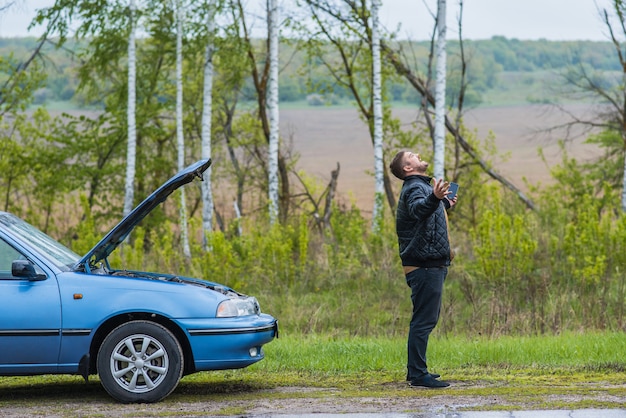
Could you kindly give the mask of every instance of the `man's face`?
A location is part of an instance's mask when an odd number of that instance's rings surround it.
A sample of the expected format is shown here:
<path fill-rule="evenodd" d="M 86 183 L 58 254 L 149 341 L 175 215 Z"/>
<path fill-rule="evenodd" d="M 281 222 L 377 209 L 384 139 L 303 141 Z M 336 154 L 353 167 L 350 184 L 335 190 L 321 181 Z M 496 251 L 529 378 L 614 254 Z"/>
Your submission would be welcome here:
<path fill-rule="evenodd" d="M 404 157 L 405 171 L 410 168 L 411 173 L 425 174 L 429 164 L 425 161 L 421 160 L 420 155 L 411 152 L 407 152 Z"/>

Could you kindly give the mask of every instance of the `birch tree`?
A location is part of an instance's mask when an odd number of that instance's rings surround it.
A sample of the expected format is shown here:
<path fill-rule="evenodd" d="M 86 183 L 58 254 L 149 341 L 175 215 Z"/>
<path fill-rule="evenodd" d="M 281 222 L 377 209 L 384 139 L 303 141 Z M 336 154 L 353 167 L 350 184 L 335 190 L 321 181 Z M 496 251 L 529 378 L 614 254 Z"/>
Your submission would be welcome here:
<path fill-rule="evenodd" d="M 239 40 L 236 44 L 240 44 L 245 50 L 246 58 L 244 62 L 248 67 L 249 78 L 255 91 L 255 98 L 257 105 L 254 118 L 260 125 L 265 143 L 261 146 L 252 145 L 252 155 L 257 163 L 257 168 L 264 171 L 264 179 L 269 179 L 269 166 L 271 158 L 268 154 L 270 149 L 270 119 L 269 115 L 270 107 L 267 102 L 272 98 L 269 89 L 270 65 L 272 61 L 270 57 L 270 38 L 269 29 L 271 25 L 269 21 L 271 6 L 268 0 L 267 9 L 267 20 L 266 25 L 268 33 L 264 47 L 255 39 L 252 33 L 252 26 L 248 21 L 251 15 L 246 12 L 246 6 L 243 0 L 231 0 L 233 19 L 236 23 Z M 278 139 L 278 113 L 274 124 L 277 150 L 278 190 L 278 208 L 277 215 L 281 222 L 287 219 L 290 209 L 291 202 L 290 177 L 291 155 L 289 151 L 281 149 Z M 278 57 L 278 13 L 276 13 L 276 52 Z M 268 185 L 264 184 L 262 189 L 269 191 Z M 276 110 L 278 112 L 278 97 L 276 97 Z M 278 72 L 278 61 L 276 61 L 276 73 Z M 278 87 L 276 83 L 276 96 L 278 92 Z"/>
<path fill-rule="evenodd" d="M 182 43 L 184 12 L 184 7 L 181 0 L 176 0 L 176 20 L 177 24 L 176 39 L 176 130 L 178 157 L 177 159 L 179 171 L 183 169 L 185 165 L 185 149 L 183 125 L 183 85 L 182 72 L 183 68 L 182 51 Z M 184 256 L 190 258 L 191 254 L 188 235 L 187 216 L 186 209 L 185 188 L 180 188 L 180 215 L 181 241 Z"/>
<path fill-rule="evenodd" d="M 375 187 L 375 195 L 373 213 L 373 229 L 376 230 L 379 226 L 382 218 L 384 197 L 385 193 L 384 184 L 383 141 L 383 124 L 381 63 L 379 21 L 380 0 L 372 0 L 372 41 L 371 45 L 372 57 L 372 79 L 373 113 L 374 135 L 373 133 L 374 155 Z"/>
<path fill-rule="evenodd" d="M 360 41 L 371 43 L 371 30 L 368 19 L 362 19 L 367 9 L 364 5 L 364 0 L 355 1 L 351 0 L 305 0 L 317 29 L 316 36 L 311 43 L 310 52 L 321 64 L 327 67 L 334 83 L 349 90 L 353 95 L 360 113 L 369 123 L 371 136 L 373 142 L 373 107 L 364 102 L 360 94 L 362 87 L 358 83 L 365 79 L 359 76 L 357 67 Z M 395 75 L 405 78 L 424 100 L 426 106 L 435 107 L 435 99 L 429 81 L 419 76 L 409 63 L 399 42 L 392 46 L 381 37 L 380 44 L 383 65 L 382 69 L 386 76 L 391 76 L 387 64 L 393 68 Z M 483 159 L 479 151 L 463 137 L 462 133 L 453 125 L 444 112 L 443 116 L 445 129 L 453 135 L 459 144 L 461 149 L 491 177 L 515 193 L 530 209 L 534 209 L 534 204 L 521 190 L 492 168 L 491 164 Z M 388 171 L 385 170 L 384 179 L 386 196 L 390 208 L 395 208 L 396 202 Z M 320 46 L 325 44 L 322 38 L 326 38 L 328 44 L 337 49 L 339 56 L 339 65 L 328 58 L 327 50 Z M 346 38 L 353 40 L 348 42 L 340 36 L 342 30 L 351 35 Z M 388 111 L 385 103 L 383 103 L 384 120 L 388 121 Z M 393 129 L 394 124 L 388 122 L 383 126 L 384 130 Z M 430 123 L 432 117 L 429 112 L 426 117 Z"/>
<path fill-rule="evenodd" d="M 141 119 L 135 108 L 139 96 L 141 82 L 151 77 L 146 66 L 135 64 L 139 59 L 135 49 L 135 34 L 141 26 L 142 2 L 135 0 L 124 0 L 96 3 L 85 0 L 62 1 L 57 0 L 53 6 L 39 10 L 34 22 L 46 25 L 46 31 L 54 38 L 57 49 L 63 47 L 71 32 L 85 46 L 77 49 L 77 54 L 80 58 L 77 72 L 79 83 L 77 91 L 86 102 L 104 106 L 103 112 L 93 118 L 83 114 L 79 117 L 64 116 L 68 132 L 71 125 L 81 125 L 72 129 L 79 134 L 73 136 L 55 132 L 56 140 L 65 143 L 64 149 L 82 150 L 74 155 L 81 155 L 80 161 L 72 167 L 75 172 L 80 171 L 87 179 L 82 182 L 89 185 L 89 209 L 103 208 L 99 215 L 106 216 L 104 212 L 118 203 L 110 200 L 111 193 L 104 193 L 105 190 L 115 191 L 124 190 L 124 199 L 120 202 L 119 213 L 132 211 L 134 195 L 142 195 L 140 187 L 148 182 L 149 176 L 137 176 L 134 169 L 126 182 L 126 170 L 133 169 L 141 151 Z M 136 158 L 128 157 L 128 145 L 136 144 L 132 153 Z M 147 113 L 146 101 L 142 101 L 142 113 L 144 121 Z M 133 197 L 127 199 L 126 192 L 127 185 Z M 149 93 L 142 97 L 157 97 Z M 72 28 L 71 22 L 78 24 Z"/>
<path fill-rule="evenodd" d="M 382 47 L 382 38 L 380 24 L 378 30 L 378 41 L 374 42 L 370 9 L 366 0 L 353 1 L 349 0 L 305 0 L 316 29 L 308 43 L 308 53 L 324 66 L 330 77 L 313 86 L 316 90 L 331 91 L 339 87 L 348 90 L 355 101 L 356 107 L 360 115 L 367 124 L 371 141 L 374 148 L 374 112 L 372 48 L 374 43 Z M 383 175 L 384 195 L 390 208 L 394 208 L 396 203 L 391 180 L 385 166 L 383 152 Z M 386 122 L 391 119 L 391 110 L 389 104 L 383 103 L 381 98 L 381 114 Z M 397 124 L 389 123 L 381 124 L 382 129 L 396 130 Z M 389 67 L 383 67 L 381 58 L 381 74 L 392 75 Z M 339 59 L 334 59 L 335 55 L 328 53 L 330 48 L 334 48 Z"/>
<path fill-rule="evenodd" d="M 213 77 L 213 56 L 215 47 L 214 40 L 216 0 L 209 0 L 207 7 L 208 11 L 206 24 L 207 36 L 207 43 L 205 53 L 204 69 L 202 123 L 201 140 L 201 154 L 203 159 L 212 158 L 211 139 L 212 97 Z M 208 251 L 208 241 L 207 236 L 212 230 L 214 202 L 213 201 L 211 177 L 212 177 L 212 169 L 210 165 L 204 175 L 204 180 L 201 184 L 203 206 L 202 213 L 204 238 L 203 243 L 204 249 Z"/>
<path fill-rule="evenodd" d="M 128 136 L 126 165 L 125 188 L 125 192 L 123 212 L 124 216 L 128 215 L 134 206 L 134 190 L 135 174 L 136 152 L 136 145 L 137 141 L 136 130 L 135 108 L 136 104 L 136 48 L 135 44 L 136 30 L 136 5 L 135 0 L 129 0 L 129 21 L 130 27 L 128 41 L 128 95 L 127 114 Z"/>
<path fill-rule="evenodd" d="M 278 171 L 279 127 L 278 90 L 279 41 L 278 28 L 278 13 L 277 0 L 269 0 L 268 19 L 269 54 L 270 64 L 268 84 L 268 96 L 267 103 L 270 126 L 268 160 L 268 173 L 269 213 L 270 223 L 274 224 L 278 218 L 279 199 L 278 190 L 279 186 Z"/>
<path fill-rule="evenodd" d="M 483 158 L 479 150 L 472 143 L 465 139 L 463 135 L 445 114 L 444 119 L 446 128 L 455 138 L 463 150 L 488 176 L 497 181 L 517 195 L 520 200 L 531 210 L 535 209 L 534 203 L 516 186 L 493 168 L 491 163 Z M 410 67 L 402 58 L 398 51 L 395 50 L 385 43 L 381 43 L 381 48 L 385 57 L 394 67 L 397 73 L 407 79 L 410 84 L 419 94 L 423 96 L 427 104 L 431 106 L 435 106 L 435 99 L 428 87 L 428 83 L 418 75 L 414 73 Z"/>
<path fill-rule="evenodd" d="M 436 77 L 435 100 L 435 115 L 434 138 L 434 178 L 444 178 L 445 156 L 445 137 L 446 133 L 445 120 L 446 74 L 446 62 L 447 58 L 446 49 L 446 0 L 438 0 L 437 25 L 436 60 Z"/>

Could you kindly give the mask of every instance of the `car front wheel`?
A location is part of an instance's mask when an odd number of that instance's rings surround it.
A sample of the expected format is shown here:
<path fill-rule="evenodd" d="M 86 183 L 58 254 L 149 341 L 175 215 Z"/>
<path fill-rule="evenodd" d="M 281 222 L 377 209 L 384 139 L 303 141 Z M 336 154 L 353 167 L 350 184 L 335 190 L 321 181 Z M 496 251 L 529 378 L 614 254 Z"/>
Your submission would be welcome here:
<path fill-rule="evenodd" d="M 132 321 L 116 328 L 108 334 L 100 347 L 97 358 L 98 373 L 102 384 L 105 389 L 112 397 L 121 402 L 151 403 L 162 400 L 174 390 L 182 376 L 183 368 L 183 355 L 181 346 L 173 334 L 163 326 L 149 321 Z"/>

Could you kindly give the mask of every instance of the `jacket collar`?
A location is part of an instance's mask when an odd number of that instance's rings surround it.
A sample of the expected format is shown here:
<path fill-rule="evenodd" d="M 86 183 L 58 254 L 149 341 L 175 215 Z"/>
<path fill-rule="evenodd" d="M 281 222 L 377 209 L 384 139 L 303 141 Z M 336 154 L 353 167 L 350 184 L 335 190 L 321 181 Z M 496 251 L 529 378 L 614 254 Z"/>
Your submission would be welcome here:
<path fill-rule="evenodd" d="M 424 181 L 428 184 L 430 184 L 432 179 L 432 177 L 423 175 L 414 174 L 406 177 L 404 179 L 405 182 L 409 180 L 418 179 L 420 179 Z"/>

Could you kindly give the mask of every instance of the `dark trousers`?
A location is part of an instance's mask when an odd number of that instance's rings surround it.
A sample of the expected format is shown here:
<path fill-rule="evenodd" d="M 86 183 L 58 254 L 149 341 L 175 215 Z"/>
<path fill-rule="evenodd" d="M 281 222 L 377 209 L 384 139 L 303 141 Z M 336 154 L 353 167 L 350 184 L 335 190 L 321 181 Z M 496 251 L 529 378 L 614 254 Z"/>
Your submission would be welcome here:
<path fill-rule="evenodd" d="M 446 267 L 439 267 L 435 268 L 419 268 L 406 275 L 407 284 L 412 290 L 411 296 L 413 307 L 413 312 L 410 324 L 408 340 L 407 380 L 419 379 L 428 373 L 426 354 L 429 336 L 436 325 L 439 319 L 444 281 L 448 271 Z"/>

